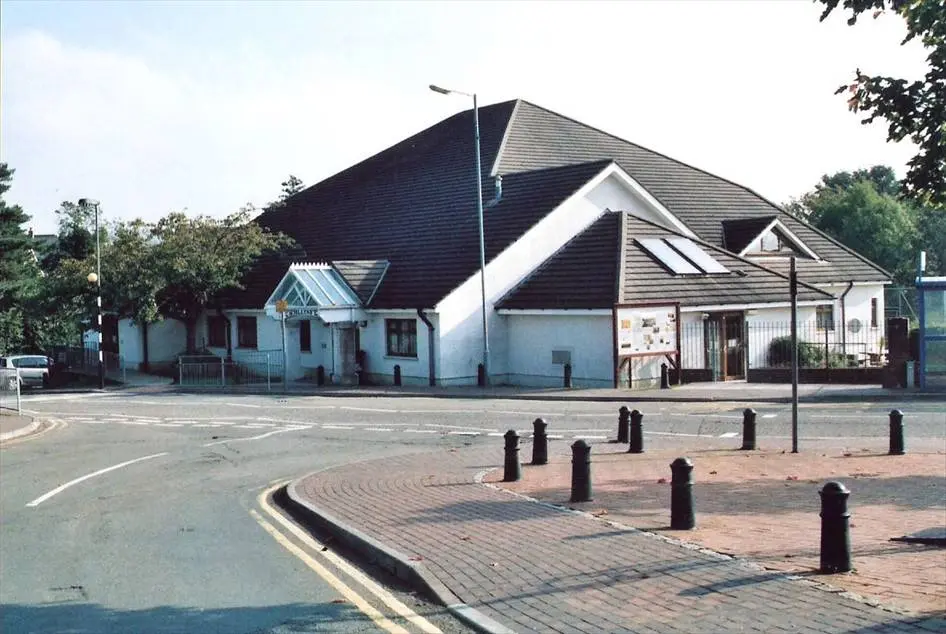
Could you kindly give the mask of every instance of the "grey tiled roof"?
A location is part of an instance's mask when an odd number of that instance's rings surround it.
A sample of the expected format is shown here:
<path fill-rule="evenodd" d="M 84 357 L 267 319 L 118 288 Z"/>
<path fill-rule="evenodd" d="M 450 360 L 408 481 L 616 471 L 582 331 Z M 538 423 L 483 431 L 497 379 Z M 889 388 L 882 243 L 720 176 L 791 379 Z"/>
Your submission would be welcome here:
<path fill-rule="evenodd" d="M 640 219 L 626 212 L 604 213 L 596 222 L 576 237 L 501 301 L 497 307 L 512 309 L 608 309 L 617 303 L 679 302 L 681 306 L 730 305 L 745 306 L 789 301 L 789 284 L 786 276 L 703 241 L 694 240 L 704 251 L 729 270 L 730 274 L 688 276 L 674 275 L 651 256 L 637 241 L 643 238 L 673 237 L 682 235 L 658 225 Z M 802 283 L 799 288 L 799 301 L 831 301 L 834 296 Z M 619 263 L 622 243 L 625 258 Z"/>
<path fill-rule="evenodd" d="M 386 260 L 391 263 L 371 303 L 376 308 L 430 308 L 479 269 L 472 111 L 460 112 L 291 197 L 284 205 L 263 213 L 256 222 L 294 237 L 307 259 L 323 261 Z M 887 280 L 886 273 L 771 204 L 751 190 L 519 99 L 479 108 L 484 196 L 486 202 L 494 195 L 493 172 L 504 176 L 502 201 L 485 209 L 484 219 L 487 259 L 492 259 L 613 160 L 702 238 L 717 246 L 724 246 L 723 221 L 778 216 L 800 239 L 828 262 L 800 261 L 799 270 L 809 282 Z M 231 306 L 248 308 L 261 306 L 285 270 L 276 272 L 273 258 L 261 262 L 245 279 L 246 292 L 227 294 Z"/>
<path fill-rule="evenodd" d="M 363 306 L 368 306 L 382 281 L 389 265 L 388 260 L 346 260 L 344 261 L 332 261 L 332 265 L 355 292 Z"/>
<path fill-rule="evenodd" d="M 799 271 L 807 280 L 818 283 L 853 279 L 859 281 L 888 281 L 890 276 L 880 268 L 779 208 L 750 189 L 527 102 L 519 100 L 507 139 L 495 168 L 497 173 L 504 174 L 610 157 L 703 240 L 724 248 L 723 221 L 776 216 L 825 262 L 798 260 Z"/>

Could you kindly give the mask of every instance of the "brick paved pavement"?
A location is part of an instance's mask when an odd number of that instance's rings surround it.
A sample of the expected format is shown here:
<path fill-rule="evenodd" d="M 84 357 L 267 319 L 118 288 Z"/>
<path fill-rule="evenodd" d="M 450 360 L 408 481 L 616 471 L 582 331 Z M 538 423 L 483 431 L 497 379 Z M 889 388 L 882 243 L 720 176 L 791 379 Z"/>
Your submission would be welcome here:
<path fill-rule="evenodd" d="M 534 502 L 475 482 L 476 474 L 501 463 L 501 449 L 491 446 L 411 455 L 346 466 L 313 474 L 293 484 L 296 494 L 345 523 L 421 563 L 464 602 L 511 629 L 520 632 L 823 632 L 940 631 L 943 621 L 921 621 L 864 604 L 842 594 L 825 591 L 814 584 L 678 544 L 670 540 Z"/>

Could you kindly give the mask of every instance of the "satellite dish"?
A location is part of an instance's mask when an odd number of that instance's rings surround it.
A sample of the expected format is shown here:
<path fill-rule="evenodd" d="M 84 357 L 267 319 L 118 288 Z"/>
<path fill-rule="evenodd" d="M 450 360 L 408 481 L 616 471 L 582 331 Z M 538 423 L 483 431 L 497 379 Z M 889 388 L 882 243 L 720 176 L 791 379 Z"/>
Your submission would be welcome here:
<path fill-rule="evenodd" d="M 857 333 L 861 330 L 862 326 L 862 322 L 856 318 L 852 318 L 848 323 L 848 330 L 852 333 Z"/>

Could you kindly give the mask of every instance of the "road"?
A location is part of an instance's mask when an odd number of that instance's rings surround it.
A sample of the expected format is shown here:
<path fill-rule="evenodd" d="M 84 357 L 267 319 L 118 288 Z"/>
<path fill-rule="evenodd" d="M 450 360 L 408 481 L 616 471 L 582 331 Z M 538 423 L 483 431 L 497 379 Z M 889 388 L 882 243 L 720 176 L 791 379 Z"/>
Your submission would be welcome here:
<path fill-rule="evenodd" d="M 545 417 L 559 452 L 576 436 L 602 442 L 616 434 L 616 404 L 602 403 L 370 398 L 281 397 L 120 392 L 82 395 L 35 394 L 23 399 L 26 410 L 56 421 L 53 429 L 40 436 L 6 445 L 0 454 L 0 630 L 7 632 L 257 632 L 466 631 L 447 614 L 395 588 L 393 597 L 374 591 L 318 544 L 308 543 L 268 510 L 259 496 L 278 482 L 333 465 L 444 446 L 502 442 L 498 437 L 509 427 L 527 433 L 535 416 Z M 647 403 L 643 405 L 647 442 L 673 446 L 730 446 L 737 442 L 744 404 L 708 403 Z M 804 447 L 817 443 L 886 443 L 888 407 L 865 404 L 802 406 L 800 426 Z M 905 408 L 909 446 L 943 446 L 946 427 L 942 404 L 915 404 Z M 787 406 L 758 404 L 760 445 L 785 443 L 791 427 Z M 421 616 L 414 618 L 397 608 L 398 601 Z"/>

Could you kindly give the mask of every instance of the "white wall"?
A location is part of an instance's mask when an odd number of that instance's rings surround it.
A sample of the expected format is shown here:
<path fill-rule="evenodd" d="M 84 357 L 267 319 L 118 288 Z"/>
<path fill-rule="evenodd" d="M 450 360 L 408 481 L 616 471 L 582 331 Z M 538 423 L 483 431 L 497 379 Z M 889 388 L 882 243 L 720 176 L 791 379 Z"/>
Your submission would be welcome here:
<path fill-rule="evenodd" d="M 372 383 L 393 384 L 394 365 L 400 365 L 402 385 L 429 385 L 429 334 L 427 326 L 418 317 L 416 311 L 387 311 L 385 312 L 371 312 L 366 327 L 362 328 L 360 336 L 361 348 L 367 355 L 365 372 Z M 415 319 L 417 338 L 417 358 L 387 356 L 385 319 Z M 435 327 L 435 360 L 437 376 L 441 376 L 439 355 L 436 348 L 439 328 L 439 316 L 431 311 L 424 311 Z M 478 338 L 475 345 L 479 346 Z"/>
<path fill-rule="evenodd" d="M 487 304 L 491 374 L 499 377 L 512 372 L 507 361 L 512 352 L 506 345 L 513 340 L 506 331 L 508 323 L 495 313 L 494 304 L 572 238 L 593 223 L 605 209 L 596 202 L 612 202 L 618 197 L 612 169 L 608 168 L 586 186 L 586 190 L 571 198 L 542 219 L 513 244 L 486 266 Z M 477 366 L 482 360 L 482 330 L 480 278 L 478 272 L 454 290 L 435 307 L 440 316 L 439 343 L 440 349 L 438 375 L 443 384 L 470 384 L 476 382 Z M 626 202 L 640 207 L 629 193 Z"/>
<path fill-rule="evenodd" d="M 682 224 L 676 225 L 672 222 L 662 213 L 646 202 L 626 185 L 622 178 L 615 174 L 607 177 L 586 195 L 586 199 L 591 202 L 600 210 L 625 211 L 646 220 L 674 230 L 682 230 L 686 233 L 690 233 Z"/>
<path fill-rule="evenodd" d="M 611 317 L 603 315 L 557 315 L 504 315 L 500 318 L 506 321 L 508 342 L 508 367 L 505 379 L 509 384 L 538 387 L 561 387 L 563 383 L 563 366 L 552 363 L 552 350 L 567 350 L 571 351 L 572 387 L 613 387 L 613 334 Z"/>
<path fill-rule="evenodd" d="M 184 323 L 171 318 L 148 325 L 149 360 L 150 364 L 166 363 L 174 360 L 186 350 L 186 328 Z M 128 319 L 121 319 L 118 326 L 119 334 L 119 350 L 128 368 L 137 369 L 144 360 L 143 341 L 141 326 L 134 324 Z"/>

